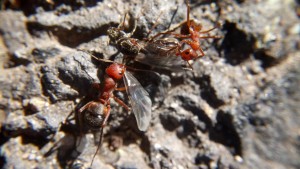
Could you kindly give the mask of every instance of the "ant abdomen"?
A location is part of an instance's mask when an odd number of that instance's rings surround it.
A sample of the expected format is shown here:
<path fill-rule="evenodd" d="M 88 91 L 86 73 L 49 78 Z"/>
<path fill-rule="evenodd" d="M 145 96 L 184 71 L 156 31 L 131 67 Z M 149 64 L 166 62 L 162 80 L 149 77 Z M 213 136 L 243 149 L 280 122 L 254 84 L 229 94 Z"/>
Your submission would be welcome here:
<path fill-rule="evenodd" d="M 83 116 L 85 123 L 87 123 L 87 125 L 93 128 L 97 128 L 98 129 L 102 126 L 104 118 L 103 117 L 104 106 L 103 104 L 95 103 L 91 105 L 90 105 L 88 109 L 84 110 L 86 111 Z"/>

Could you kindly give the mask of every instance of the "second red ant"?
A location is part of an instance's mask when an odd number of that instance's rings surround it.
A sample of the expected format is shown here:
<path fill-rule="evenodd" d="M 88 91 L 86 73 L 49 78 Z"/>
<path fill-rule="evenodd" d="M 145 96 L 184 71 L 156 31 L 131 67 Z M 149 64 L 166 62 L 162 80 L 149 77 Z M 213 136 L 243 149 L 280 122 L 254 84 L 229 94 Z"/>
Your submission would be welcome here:
<path fill-rule="evenodd" d="M 202 25 L 190 19 L 190 6 L 188 0 L 186 0 L 187 10 L 187 20 L 174 28 L 165 32 L 161 32 L 149 39 L 147 41 L 144 45 L 144 53 L 140 55 L 136 56 L 136 60 L 146 64 L 150 64 L 155 63 L 154 67 L 155 66 L 161 67 L 165 66 L 168 68 L 173 65 L 179 65 L 180 63 L 176 57 L 180 56 L 182 60 L 186 61 L 191 69 L 192 67 L 189 61 L 194 60 L 201 57 L 205 55 L 203 50 L 200 45 L 200 39 L 210 39 L 208 38 L 216 39 L 221 38 L 218 36 L 201 36 L 202 34 L 206 34 L 217 28 L 219 26 L 203 31 L 202 31 Z M 172 35 L 174 38 L 167 38 L 159 39 L 158 37 L 162 35 Z M 175 30 L 180 27 L 182 34 L 174 33 Z M 162 62 L 151 62 L 150 59 L 155 60 L 162 60 Z M 189 46 L 188 48 L 184 48 L 185 44 Z M 150 55 L 151 58 L 147 58 L 147 55 Z M 182 39 L 184 39 L 180 41 L 175 38 Z M 187 28 L 187 32 L 183 31 Z M 163 44 L 168 44 L 167 45 L 161 45 Z M 162 65 L 166 63 L 169 64 Z M 157 53 L 157 55 L 154 54 Z"/>

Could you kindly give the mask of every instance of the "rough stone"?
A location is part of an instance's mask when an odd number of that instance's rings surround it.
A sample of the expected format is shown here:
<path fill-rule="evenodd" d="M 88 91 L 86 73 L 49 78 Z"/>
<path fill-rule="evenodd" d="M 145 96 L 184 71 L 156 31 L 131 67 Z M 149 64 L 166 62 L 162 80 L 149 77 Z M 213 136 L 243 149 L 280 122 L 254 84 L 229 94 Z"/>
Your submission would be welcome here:
<path fill-rule="evenodd" d="M 198 1 L 190 0 L 191 18 L 201 22 L 204 31 L 220 24 L 210 35 L 219 35 L 220 39 L 204 39 L 200 42 L 206 56 L 193 62 L 193 71 L 183 70 L 179 72 L 153 68 L 133 61 L 128 64 L 128 71 L 132 68 L 138 69 L 133 74 L 150 95 L 153 103 L 151 124 L 146 132 L 139 131 L 133 113 L 128 112 L 111 99 L 111 114 L 107 125 L 103 129 L 103 142 L 90 168 L 260 168 L 300 168 L 300 128 L 299 86 L 300 82 L 299 1 L 289 0 L 283 2 L 279 0 L 251 1 L 236 0 L 210 1 Z M 46 0 L 27 3 L 20 1 L 3 1 L 0 16 L 0 118 L 1 125 L 0 142 L 1 147 L 0 168 L 89 168 L 100 139 L 100 129 L 89 132 L 79 126 L 79 109 L 98 93 L 91 87 L 93 83 L 101 83 L 108 63 L 94 59 L 91 55 L 112 60 L 122 55 L 109 41 L 106 31 L 111 26 L 116 27 L 124 21 L 124 31 L 130 33 L 137 24 L 133 37 L 142 40 L 173 27 L 186 20 L 187 9 L 183 0 L 123 1 L 114 0 L 94 1 L 56 1 Z M 126 92 L 115 92 L 115 95 L 129 105 Z"/>

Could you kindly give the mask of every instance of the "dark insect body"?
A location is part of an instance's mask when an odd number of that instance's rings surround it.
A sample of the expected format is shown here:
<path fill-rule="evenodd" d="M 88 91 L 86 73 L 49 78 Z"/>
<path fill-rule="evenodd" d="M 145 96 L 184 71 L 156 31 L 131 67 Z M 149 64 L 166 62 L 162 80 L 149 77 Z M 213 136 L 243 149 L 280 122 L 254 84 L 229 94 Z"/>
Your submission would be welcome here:
<path fill-rule="evenodd" d="M 136 56 L 140 51 L 142 47 L 139 43 L 138 41 L 140 40 L 133 38 L 132 37 L 132 36 L 136 29 L 136 24 L 135 24 L 133 29 L 130 33 L 126 33 L 124 32 L 124 28 L 125 20 L 127 15 L 125 15 L 123 20 L 116 29 L 116 27 L 110 27 L 107 31 L 107 33 L 109 37 L 112 44 L 115 45 L 118 50 L 123 54 L 127 56 Z"/>

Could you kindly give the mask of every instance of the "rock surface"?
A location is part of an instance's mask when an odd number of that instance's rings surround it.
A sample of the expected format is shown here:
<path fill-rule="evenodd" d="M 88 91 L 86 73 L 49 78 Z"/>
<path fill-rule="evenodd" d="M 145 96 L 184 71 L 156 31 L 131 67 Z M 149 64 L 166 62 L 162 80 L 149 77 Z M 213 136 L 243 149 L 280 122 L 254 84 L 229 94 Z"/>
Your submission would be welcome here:
<path fill-rule="evenodd" d="M 146 132 L 139 131 L 136 124 L 135 117 L 113 101 L 111 113 L 108 124 L 104 129 L 103 143 L 93 163 L 92 168 L 214 168 L 296 168 L 300 168 L 300 94 L 299 90 L 300 80 L 300 5 L 298 0 L 268 0 L 246 1 L 240 0 L 204 1 L 191 1 L 191 18 L 201 21 L 204 30 L 211 28 L 218 22 L 222 25 L 212 33 L 223 37 L 218 40 L 201 40 L 206 56 L 193 62 L 193 71 L 172 72 L 134 63 L 130 66 L 155 71 L 160 75 L 141 71 L 132 72 L 150 94 L 153 102 L 151 125 Z M 120 55 L 115 47 L 110 45 L 106 30 L 111 26 L 118 26 L 125 14 L 129 14 L 125 23 L 125 30 L 129 33 L 136 21 L 137 29 L 133 36 L 142 40 L 156 23 L 157 25 L 151 34 L 163 31 L 180 23 L 186 19 L 186 7 L 183 0 L 123 1 L 114 0 L 94 1 L 81 1 L 41 0 L 27 2 L 17 1 L 1 1 L 2 9 L 0 13 L 0 118 L 1 126 L 0 143 L 1 147 L 0 162 L 1 168 L 89 168 L 99 140 L 99 132 L 83 133 L 74 119 L 74 112 L 90 99 L 91 83 L 100 82 L 107 64 L 94 60 L 88 53 L 110 59 Z M 121 92 L 115 94 L 127 102 L 127 95 Z"/>

